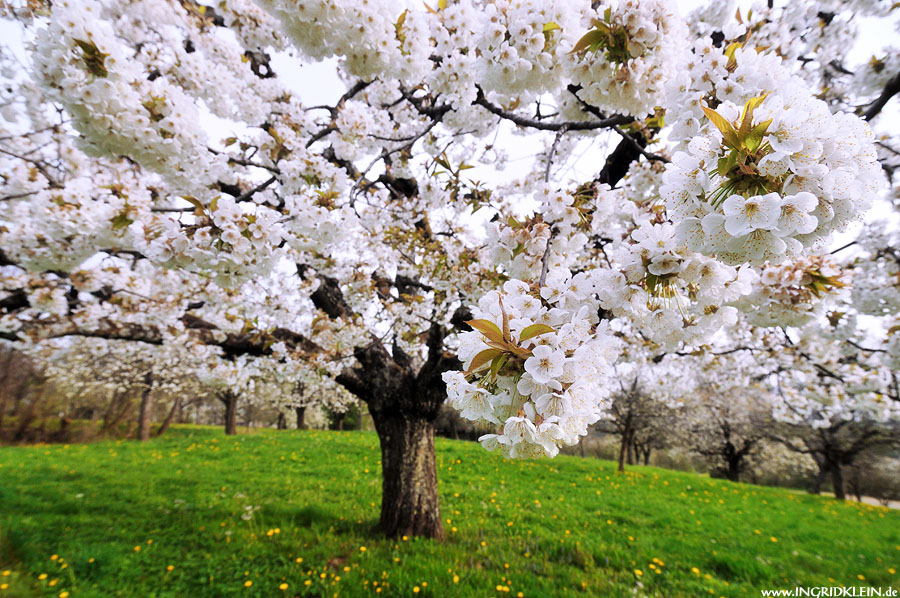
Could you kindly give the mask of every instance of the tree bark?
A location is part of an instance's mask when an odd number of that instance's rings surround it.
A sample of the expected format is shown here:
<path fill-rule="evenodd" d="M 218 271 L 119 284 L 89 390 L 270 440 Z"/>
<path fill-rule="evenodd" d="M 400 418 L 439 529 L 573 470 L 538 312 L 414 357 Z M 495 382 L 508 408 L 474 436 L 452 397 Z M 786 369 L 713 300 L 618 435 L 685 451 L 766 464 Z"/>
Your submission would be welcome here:
<path fill-rule="evenodd" d="M 378 528 L 389 537 L 405 536 L 423 536 L 443 541 L 445 534 L 441 518 L 437 490 L 437 477 L 434 447 L 434 422 L 414 414 L 400 413 L 382 413 L 373 411 L 372 415 L 381 445 L 383 477 L 381 510 Z"/>
<path fill-rule="evenodd" d="M 283 430 L 287 428 L 286 419 L 284 413 L 279 411 L 276 423 L 276 429 Z"/>
<path fill-rule="evenodd" d="M 172 422 L 174 421 L 176 413 L 180 411 L 182 402 L 182 397 L 179 393 L 176 397 L 172 407 L 156 434 L 157 437 L 162 436 L 169 428 Z"/>
<path fill-rule="evenodd" d="M 839 463 L 834 463 L 831 468 L 831 475 L 834 494 L 836 499 L 845 500 L 846 496 L 844 486 L 843 472 Z"/>
<path fill-rule="evenodd" d="M 302 430 L 306 429 L 305 418 L 306 407 L 295 407 L 296 419 L 296 429 Z"/>
<path fill-rule="evenodd" d="M 235 435 L 237 432 L 237 402 L 238 398 L 236 394 L 230 390 L 224 392 L 219 396 L 219 400 L 222 401 L 225 406 L 225 435 Z"/>
<path fill-rule="evenodd" d="M 618 461 L 618 472 L 625 472 L 625 464 L 627 447 L 630 446 L 632 434 L 630 426 L 626 425 L 625 429 L 623 430 L 620 445 Z"/>
<path fill-rule="evenodd" d="M 344 421 L 346 416 L 346 412 L 334 413 L 334 429 L 341 431 L 343 430 Z"/>
<path fill-rule="evenodd" d="M 245 422 L 244 424 L 245 428 L 250 428 L 252 423 L 253 409 L 253 403 L 247 403 L 245 410 Z"/>
<path fill-rule="evenodd" d="M 829 472 L 830 467 L 828 463 L 819 463 L 819 471 L 814 479 L 813 484 L 811 489 L 811 493 L 817 495 L 821 493 L 821 487 L 823 483 Z"/>
<path fill-rule="evenodd" d="M 143 391 L 140 406 L 139 418 L 138 437 L 139 441 L 148 441 L 150 438 L 150 432 L 152 408 L 152 404 L 151 400 L 152 396 L 153 384 L 152 373 L 148 372 L 144 378 L 145 387 Z"/>

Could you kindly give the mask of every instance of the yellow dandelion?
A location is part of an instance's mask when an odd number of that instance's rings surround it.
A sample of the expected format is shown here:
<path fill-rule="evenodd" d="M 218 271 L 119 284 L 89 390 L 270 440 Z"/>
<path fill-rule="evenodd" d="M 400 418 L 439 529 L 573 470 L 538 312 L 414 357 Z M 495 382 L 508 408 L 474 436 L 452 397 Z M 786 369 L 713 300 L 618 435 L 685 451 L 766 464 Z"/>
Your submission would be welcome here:
<path fill-rule="evenodd" d="M 864 581 L 865 580 L 865 576 L 861 574 L 858 574 L 857 577 L 860 581 Z"/>
<path fill-rule="evenodd" d="M 43 573 L 38 576 L 38 579 L 42 581 L 46 579 L 47 578 L 47 574 L 45 573 Z"/>
<path fill-rule="evenodd" d="M 770 541 L 777 544 L 778 540 L 776 537 L 772 536 L 771 538 L 770 536 Z"/>
<path fill-rule="evenodd" d="M 248 580 L 244 582 L 244 587 L 251 587 L 253 584 L 252 580 Z"/>
<path fill-rule="evenodd" d="M 640 576 L 642 576 L 643 575 L 643 571 L 639 569 L 635 569 L 634 571 L 635 575 Z"/>
<path fill-rule="evenodd" d="M 453 583 L 458 583 L 460 579 L 458 575 L 454 575 L 453 578 Z"/>
<path fill-rule="evenodd" d="M 88 561 L 89 563 L 93 563 L 95 562 L 95 558 L 91 557 L 91 559 L 90 557 Z"/>
<path fill-rule="evenodd" d="M 0 584 L 0 591 L 5 591 L 9 586 L 8 584 L 4 583 L 5 584 Z"/>
<path fill-rule="evenodd" d="M 287 583 L 283 583 L 279 585 L 279 589 L 283 591 L 288 589 L 289 585 Z"/>
<path fill-rule="evenodd" d="M 419 586 L 415 586 L 412 591 L 413 591 L 413 593 L 417 594 L 420 592 L 420 588 Z"/>
<path fill-rule="evenodd" d="M 59 594 L 59 598 L 68 598 L 69 594 L 69 592 L 68 591 L 64 591 Z"/>
<path fill-rule="evenodd" d="M 365 546 L 360 546 L 359 550 L 361 551 L 359 552 L 366 552 L 366 550 L 367 550 Z"/>
<path fill-rule="evenodd" d="M 896 572 L 897 571 L 893 568 L 889 568 L 888 570 L 889 574 L 894 575 Z"/>
<path fill-rule="evenodd" d="M 138 545 L 133 548 L 134 552 L 140 552 L 142 546 Z"/>
<path fill-rule="evenodd" d="M 4 570 L 1 575 L 4 577 L 7 577 L 11 575 L 11 571 L 9 570 Z"/>
<path fill-rule="evenodd" d="M 312 581 L 308 579 L 304 581 L 304 585 L 306 586 L 310 586 L 312 583 Z"/>
<path fill-rule="evenodd" d="M 409 537 L 405 535 L 403 536 L 402 537 L 402 541 L 408 541 Z"/>
<path fill-rule="evenodd" d="M 174 570 L 174 565 L 168 565 L 166 568 L 166 570 L 172 572 L 170 571 Z"/>
<path fill-rule="evenodd" d="M 295 560 L 296 564 L 297 562 L 298 564 L 303 562 L 303 558 L 301 557 L 297 557 Z"/>
<path fill-rule="evenodd" d="M 50 560 L 54 561 L 58 560 L 59 556 L 57 554 L 53 554 L 52 556 L 51 554 Z"/>
<path fill-rule="evenodd" d="M 696 567 L 692 567 L 691 570 L 692 573 L 696 575 L 699 575 L 700 573 L 699 569 Z"/>

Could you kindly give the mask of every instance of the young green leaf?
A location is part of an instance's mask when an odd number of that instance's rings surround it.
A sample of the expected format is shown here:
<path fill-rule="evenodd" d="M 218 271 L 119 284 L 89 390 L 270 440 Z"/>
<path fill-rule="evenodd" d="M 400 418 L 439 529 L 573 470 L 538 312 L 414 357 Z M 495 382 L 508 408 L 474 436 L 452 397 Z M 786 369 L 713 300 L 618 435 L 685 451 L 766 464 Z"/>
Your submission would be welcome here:
<path fill-rule="evenodd" d="M 590 31 L 581 37 L 570 52 L 573 54 L 582 53 L 586 51 L 592 46 L 601 42 L 606 39 L 606 33 L 597 28 Z"/>
<path fill-rule="evenodd" d="M 499 327 L 491 321 L 484 319 L 477 319 L 464 322 L 474 329 L 480 332 L 491 341 L 502 344 L 504 341 L 503 334 Z"/>
<path fill-rule="evenodd" d="M 528 326 L 522 330 L 519 339 L 519 343 L 529 339 L 543 334 L 555 332 L 553 328 L 545 324 L 537 323 Z"/>
<path fill-rule="evenodd" d="M 498 349 L 491 348 L 482 351 L 475 355 L 468 369 L 465 374 L 470 374 L 482 368 L 496 357 L 503 353 Z"/>

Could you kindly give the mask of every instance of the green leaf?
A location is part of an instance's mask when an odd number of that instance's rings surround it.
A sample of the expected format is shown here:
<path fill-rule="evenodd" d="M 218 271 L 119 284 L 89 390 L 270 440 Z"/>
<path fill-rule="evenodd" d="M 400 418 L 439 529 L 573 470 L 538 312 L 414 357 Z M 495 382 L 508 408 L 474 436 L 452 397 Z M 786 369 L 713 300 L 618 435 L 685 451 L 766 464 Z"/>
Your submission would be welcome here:
<path fill-rule="evenodd" d="M 590 31 L 577 41 L 570 53 L 582 53 L 586 51 L 591 47 L 605 40 L 607 36 L 606 32 L 603 32 L 598 28 Z"/>
<path fill-rule="evenodd" d="M 736 131 L 731 123 L 722 116 L 713 110 L 701 104 L 701 107 L 704 113 L 723 135 L 723 141 L 730 147 L 734 149 L 739 149 L 741 145 Z"/>
<path fill-rule="evenodd" d="M 555 30 L 560 30 L 561 28 L 557 23 L 553 22 L 548 22 L 543 25 L 542 32 L 545 34 Z"/>
<path fill-rule="evenodd" d="M 745 139 L 744 142 L 750 152 L 756 152 L 762 144 L 762 142 L 773 119 L 769 119 L 758 124 L 750 130 Z"/>
<path fill-rule="evenodd" d="M 108 76 L 108 72 L 105 66 L 105 59 L 109 54 L 100 52 L 99 48 L 92 42 L 76 39 L 75 42 L 81 50 L 83 55 L 82 58 L 89 73 L 95 77 L 99 77 L 104 78 Z"/>
<path fill-rule="evenodd" d="M 128 227 L 128 226 L 135 221 L 127 215 L 127 211 L 123 211 L 125 212 L 120 213 L 111 220 L 112 228 L 117 231 Z"/>
<path fill-rule="evenodd" d="M 408 12 L 407 8 L 400 16 L 395 24 L 395 35 L 397 39 L 402 45 L 405 41 L 406 37 L 403 33 L 403 28 Z"/>
<path fill-rule="evenodd" d="M 227 147 L 237 142 L 239 138 L 235 137 L 228 137 L 230 138 L 226 138 L 223 142 L 224 146 Z"/>
<path fill-rule="evenodd" d="M 537 323 L 528 326 L 522 330 L 519 338 L 519 342 L 522 342 L 531 338 L 548 333 L 556 332 L 553 328 L 545 324 Z"/>
<path fill-rule="evenodd" d="M 509 359 L 509 354 L 502 354 L 492 359 L 490 374 L 492 383 L 495 382 L 498 376 L 499 372 Z"/>
<path fill-rule="evenodd" d="M 483 319 L 477 319 L 464 322 L 476 330 L 477 330 L 490 340 L 499 343 L 503 343 L 504 340 L 502 332 L 498 326 L 489 320 Z"/>
<path fill-rule="evenodd" d="M 739 130 L 739 136 L 744 139 L 750 132 L 752 125 L 753 112 L 766 98 L 770 92 L 767 92 L 761 95 L 751 98 L 745 103 L 741 119 L 741 124 Z"/>
<path fill-rule="evenodd" d="M 741 154 L 736 150 L 732 150 L 728 155 L 719 159 L 717 169 L 720 176 L 725 177 L 730 173 L 737 164 Z"/>
<path fill-rule="evenodd" d="M 182 196 L 182 198 L 193 206 L 198 213 L 202 213 L 204 211 L 204 207 L 202 203 L 196 198 L 192 196 Z"/>
<path fill-rule="evenodd" d="M 464 374 L 470 374 L 480 369 L 496 357 L 503 353 L 498 349 L 491 348 L 482 351 L 475 355 L 468 369 Z"/>

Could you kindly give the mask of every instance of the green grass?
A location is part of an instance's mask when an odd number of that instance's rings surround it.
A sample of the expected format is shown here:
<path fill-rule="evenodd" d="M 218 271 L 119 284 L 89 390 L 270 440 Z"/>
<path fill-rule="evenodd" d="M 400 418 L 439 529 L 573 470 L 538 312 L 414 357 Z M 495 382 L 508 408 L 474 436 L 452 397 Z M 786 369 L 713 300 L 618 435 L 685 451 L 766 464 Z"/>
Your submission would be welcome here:
<path fill-rule="evenodd" d="M 760 589 L 839 584 L 898 588 L 900 565 L 900 513 L 881 508 L 645 467 L 618 476 L 610 462 L 570 457 L 510 463 L 474 444 L 439 439 L 437 444 L 442 512 L 449 538 L 443 543 L 415 539 L 391 541 L 372 533 L 381 498 L 378 438 L 371 432 L 269 431 L 227 438 L 214 429 L 185 426 L 147 444 L 128 442 L 0 448 L 0 588 L 0 598 L 39 597 L 167 597 L 376 596 L 474 596 L 645 596 L 675 597 L 760 596 Z M 248 521 L 242 518 L 247 505 L 260 507 Z"/>

